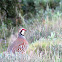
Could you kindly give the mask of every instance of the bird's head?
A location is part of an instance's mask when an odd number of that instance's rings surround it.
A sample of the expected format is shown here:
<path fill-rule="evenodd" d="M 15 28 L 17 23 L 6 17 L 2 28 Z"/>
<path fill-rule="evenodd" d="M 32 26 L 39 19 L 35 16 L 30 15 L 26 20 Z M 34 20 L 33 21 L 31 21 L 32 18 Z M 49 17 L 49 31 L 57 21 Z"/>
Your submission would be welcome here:
<path fill-rule="evenodd" d="M 19 29 L 19 34 L 24 35 L 24 34 L 26 30 L 25 28 L 21 28 L 23 29 Z"/>

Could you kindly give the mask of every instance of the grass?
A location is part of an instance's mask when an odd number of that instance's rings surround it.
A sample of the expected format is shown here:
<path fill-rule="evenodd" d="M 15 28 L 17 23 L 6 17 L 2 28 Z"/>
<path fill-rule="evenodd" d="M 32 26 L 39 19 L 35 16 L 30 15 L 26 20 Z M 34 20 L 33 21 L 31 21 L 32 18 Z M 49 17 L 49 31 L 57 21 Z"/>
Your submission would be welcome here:
<path fill-rule="evenodd" d="M 60 39 L 57 39 L 53 40 L 49 39 L 42 38 L 38 40 L 30 44 L 29 43 L 29 47 L 26 54 L 23 54 L 16 52 L 15 56 L 13 53 L 10 54 L 6 52 L 0 54 L 0 62 L 2 60 L 4 62 L 5 61 L 6 62 L 10 61 L 11 62 L 22 62 L 20 61 L 25 62 L 62 62 L 62 46 L 61 42 L 62 44 L 62 39 L 58 38 Z M 4 54 L 5 54 L 5 55 L 4 56 Z"/>
<path fill-rule="evenodd" d="M 33 17 L 30 19 L 26 21 L 26 19 L 24 23 L 26 25 L 22 26 L 25 27 L 27 30 L 26 34 L 25 35 L 25 36 L 29 43 L 29 46 L 26 54 L 23 54 L 16 52 L 15 56 L 13 53 L 9 54 L 10 53 L 4 52 L 7 50 L 8 44 L 12 43 L 17 37 L 18 31 L 18 30 L 21 26 L 12 27 L 12 25 L 9 31 L 9 28 L 8 30 L 5 24 L 3 22 L 2 25 L 0 28 L 0 38 L 4 38 L 3 40 L 0 44 L 0 62 L 62 62 L 62 16 L 60 12 L 59 11 L 57 12 L 52 13 L 51 10 L 52 12 L 51 8 L 50 10 L 46 10 L 45 13 L 42 13 L 42 18 L 40 13 L 40 15 L 38 14 L 34 17 Z M 4 39 L 6 39 L 6 44 L 5 46 L 5 41 Z M 24 20 L 23 17 L 22 19 Z"/>

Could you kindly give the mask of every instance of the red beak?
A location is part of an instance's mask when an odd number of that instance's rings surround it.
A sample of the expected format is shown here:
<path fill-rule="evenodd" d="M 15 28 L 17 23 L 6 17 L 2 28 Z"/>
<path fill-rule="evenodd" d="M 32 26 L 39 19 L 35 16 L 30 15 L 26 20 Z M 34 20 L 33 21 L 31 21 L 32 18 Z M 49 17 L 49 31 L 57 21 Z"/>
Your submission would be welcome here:
<path fill-rule="evenodd" d="M 27 30 L 23 28 L 22 30 L 26 31 Z"/>
<path fill-rule="evenodd" d="M 20 31 L 20 28 L 18 32 L 20 32 L 22 30 L 26 31 L 26 29 L 22 28 Z"/>

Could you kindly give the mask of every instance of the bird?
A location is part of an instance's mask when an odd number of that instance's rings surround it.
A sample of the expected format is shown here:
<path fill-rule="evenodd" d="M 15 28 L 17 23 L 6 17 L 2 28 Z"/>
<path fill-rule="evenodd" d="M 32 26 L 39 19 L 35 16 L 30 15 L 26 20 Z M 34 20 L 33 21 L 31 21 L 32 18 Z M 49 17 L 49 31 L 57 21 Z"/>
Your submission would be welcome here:
<path fill-rule="evenodd" d="M 20 30 L 19 28 L 18 35 L 18 36 L 16 40 L 9 46 L 8 45 L 7 52 L 11 52 L 15 54 L 15 52 L 19 52 L 23 53 L 26 52 L 26 51 L 28 47 L 28 42 L 25 37 L 24 34 L 26 30 L 25 28 L 21 28 Z"/>

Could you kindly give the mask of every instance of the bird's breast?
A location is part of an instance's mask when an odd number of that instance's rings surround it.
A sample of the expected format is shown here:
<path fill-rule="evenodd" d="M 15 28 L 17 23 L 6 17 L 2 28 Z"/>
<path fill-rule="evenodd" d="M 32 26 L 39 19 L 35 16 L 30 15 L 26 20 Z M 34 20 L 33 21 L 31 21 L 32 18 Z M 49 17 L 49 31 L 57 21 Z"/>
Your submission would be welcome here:
<path fill-rule="evenodd" d="M 24 43 L 22 43 L 22 44 L 18 46 L 18 50 L 16 51 L 21 52 L 25 52 L 27 49 L 28 45 Z"/>

